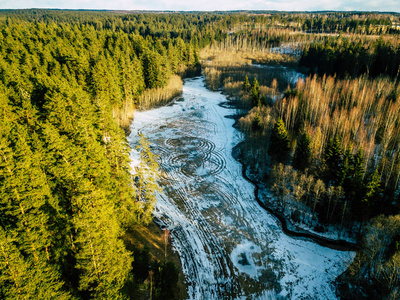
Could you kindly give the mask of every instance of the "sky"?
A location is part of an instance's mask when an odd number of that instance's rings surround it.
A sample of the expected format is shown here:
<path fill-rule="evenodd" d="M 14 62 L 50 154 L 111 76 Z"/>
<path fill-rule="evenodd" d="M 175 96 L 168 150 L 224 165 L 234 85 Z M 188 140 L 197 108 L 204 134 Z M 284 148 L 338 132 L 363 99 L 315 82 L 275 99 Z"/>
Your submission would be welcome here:
<path fill-rule="evenodd" d="M 246 10 L 269 10 L 292 11 L 311 11 L 326 10 L 347 11 L 351 10 L 366 11 L 400 12 L 400 0 L 193 0 L 92 0 L 0 0 L 0 9 L 40 8 L 79 9 L 98 9 L 121 10 L 161 10 L 184 11 Z"/>

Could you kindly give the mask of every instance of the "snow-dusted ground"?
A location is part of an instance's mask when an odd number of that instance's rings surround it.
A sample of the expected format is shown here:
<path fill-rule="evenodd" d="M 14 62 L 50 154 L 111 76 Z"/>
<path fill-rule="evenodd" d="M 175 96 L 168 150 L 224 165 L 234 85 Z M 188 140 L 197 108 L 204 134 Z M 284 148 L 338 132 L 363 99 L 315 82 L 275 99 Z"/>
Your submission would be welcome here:
<path fill-rule="evenodd" d="M 285 44 L 278 45 L 280 46 L 270 48 L 270 51 L 276 53 L 288 55 L 301 55 L 302 51 L 300 48 L 300 43 L 285 43 Z"/>
<path fill-rule="evenodd" d="M 204 77 L 185 80 L 183 91 L 183 101 L 176 101 L 171 105 L 143 112 L 137 112 L 131 127 L 132 131 L 129 140 L 132 150 L 138 141 L 137 133 L 142 132 L 151 141 L 153 152 L 158 155 L 162 173 L 161 185 L 164 191 L 159 194 L 154 215 L 162 221 L 171 231 L 174 247 L 179 253 L 188 285 L 190 299 L 270 299 L 277 298 L 300 299 L 336 299 L 332 282 L 346 268 L 346 264 L 353 258 L 354 253 L 335 251 L 305 240 L 290 238 L 283 233 L 277 220 L 258 205 L 254 198 L 254 187 L 242 177 L 241 165 L 231 157 L 231 150 L 240 140 L 240 133 L 232 127 L 234 121 L 223 116 L 235 113 L 232 109 L 222 107 L 217 104 L 227 100 L 222 94 L 207 90 L 204 86 Z M 134 149 L 131 154 L 134 160 L 137 156 Z"/>

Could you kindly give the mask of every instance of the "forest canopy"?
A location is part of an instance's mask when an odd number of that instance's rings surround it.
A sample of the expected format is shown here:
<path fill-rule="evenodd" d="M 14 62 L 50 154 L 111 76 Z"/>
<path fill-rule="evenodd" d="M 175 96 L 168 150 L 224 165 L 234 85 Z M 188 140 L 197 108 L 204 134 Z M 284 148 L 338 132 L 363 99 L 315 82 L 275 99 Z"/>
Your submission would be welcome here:
<path fill-rule="evenodd" d="M 253 55 L 242 59 L 247 62 L 271 62 L 264 51 L 285 43 L 296 45 L 295 53 L 302 53 L 301 64 L 320 77 L 311 77 L 285 92 L 275 78 L 250 76 L 245 66 L 237 73 L 238 63 L 205 69 L 208 84 L 216 89 L 223 85 L 254 108 L 240 123 L 250 136 L 259 139 L 264 148 L 266 140 L 285 150 L 280 153 L 265 149 L 276 160 L 293 166 L 276 165 L 272 168 L 278 200 L 284 205 L 291 195 L 297 209 L 311 207 L 313 220 L 318 213 L 320 221 L 351 225 L 397 207 L 391 200 L 397 196 L 400 173 L 398 149 L 399 141 L 399 88 L 391 81 L 399 78 L 399 48 L 396 36 L 399 32 L 399 14 L 343 12 L 294 13 L 278 12 L 154 13 L 103 11 L 71 11 L 33 9 L 29 10 L 0 10 L 0 298 L 69 299 L 128 299 L 135 280 L 146 278 L 149 265 L 148 253 L 143 250 L 136 259 L 121 238 L 135 224 L 150 222 L 157 189 L 157 162 L 145 137 L 141 137 L 139 147 L 141 162 L 139 170 L 131 171 L 126 135 L 135 109 L 159 105 L 178 92 L 182 77 L 201 73 L 199 50 L 207 47 L 237 54 L 240 49 Z M 287 185 L 286 177 L 292 178 L 297 191 L 311 183 L 308 193 L 279 194 Z M 178 275 L 173 265 L 153 263 L 159 276 Z M 165 299 L 168 289 L 159 277 L 157 297 Z M 294 59 L 280 55 L 277 64 L 294 64 Z M 380 218 L 366 228 L 371 232 L 383 222 Z M 350 80 L 328 77 L 323 74 L 358 77 Z M 347 36 L 356 34 L 364 36 L 356 42 Z M 373 77 L 390 76 L 372 81 L 361 73 Z M 375 243 L 366 237 L 368 248 Z M 275 102 L 282 90 L 285 97 Z M 375 39 L 380 34 L 385 34 L 386 39 Z M 348 61 L 354 62 L 356 67 L 350 69 Z M 365 255 L 359 259 L 364 263 L 369 256 Z M 390 238 L 397 239 L 396 233 L 390 233 Z M 383 271 L 372 278 L 382 278 Z M 368 267 L 357 274 L 368 273 Z M 257 164 L 267 166 L 262 159 Z M 389 222 L 398 223 L 394 216 Z"/>
<path fill-rule="evenodd" d="M 142 15 L 126 20 L 121 16 L 98 13 L 30 10 L 26 11 L 2 11 L 0 19 L 0 199 L 0 284 L 0 298 L 34 298 L 38 299 L 97 298 L 118 299 L 130 296 L 126 289 L 132 279 L 132 253 L 128 251 L 120 236 L 133 225 L 149 222 L 154 204 L 156 184 L 150 184 L 144 173 L 150 168 L 156 169 L 148 145 L 141 148 L 141 156 L 147 157 L 139 171 L 140 185 L 134 180 L 130 166 L 129 150 L 124 131 L 129 125 L 134 108 L 145 104 L 140 96 L 145 90 L 166 87 L 173 74 L 183 75 L 188 72 L 199 72 L 197 49 L 201 35 L 191 36 L 183 28 L 187 22 L 183 16 L 170 21 L 170 32 L 166 21 L 152 15 Z M 162 24 L 157 30 L 150 24 Z"/>

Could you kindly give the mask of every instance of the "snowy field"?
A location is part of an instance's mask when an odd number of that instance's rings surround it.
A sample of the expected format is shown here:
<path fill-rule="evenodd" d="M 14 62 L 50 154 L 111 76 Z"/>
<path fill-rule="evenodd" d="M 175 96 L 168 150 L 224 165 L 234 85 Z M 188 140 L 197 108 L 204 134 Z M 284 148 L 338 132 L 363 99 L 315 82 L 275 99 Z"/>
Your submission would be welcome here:
<path fill-rule="evenodd" d="M 222 94 L 207 90 L 204 86 L 204 77 L 185 80 L 182 98 L 167 106 L 143 112 L 135 112 L 135 119 L 131 126 L 132 132 L 129 138 L 130 146 L 134 149 L 138 141 L 137 132 L 143 133 L 151 142 L 153 152 L 159 156 L 159 161 L 162 172 L 161 185 L 164 191 L 159 194 L 154 215 L 168 227 L 173 239 L 173 246 L 179 252 L 189 290 L 189 299 L 336 299 L 332 281 L 345 270 L 347 263 L 353 258 L 354 253 L 342 252 L 323 247 L 305 240 L 290 238 L 283 233 L 277 220 L 258 205 L 254 198 L 254 187 L 242 177 L 241 165 L 231 157 L 231 150 L 240 140 L 240 133 L 232 127 L 234 121 L 223 116 L 235 114 L 233 110 L 217 105 L 227 100 Z M 133 162 L 138 156 L 133 149 L 132 154 Z"/>

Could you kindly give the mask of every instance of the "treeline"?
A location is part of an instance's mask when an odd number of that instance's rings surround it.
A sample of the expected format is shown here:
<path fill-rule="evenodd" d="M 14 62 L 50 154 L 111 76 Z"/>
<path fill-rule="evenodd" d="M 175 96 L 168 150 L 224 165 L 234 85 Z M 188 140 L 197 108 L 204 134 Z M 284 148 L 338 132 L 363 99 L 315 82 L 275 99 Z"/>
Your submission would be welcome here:
<path fill-rule="evenodd" d="M 30 21 L 23 11 L 15 17 L 7 11 L 0 25 L 0 252 L 0 299 L 19 299 L 24 298 L 47 299 L 91 298 L 112 299 L 129 298 L 132 287 L 139 278 L 133 265 L 134 258 L 120 237 L 134 224 L 144 224 L 150 221 L 157 188 L 157 165 L 145 137 L 141 137 L 138 148 L 141 163 L 133 172 L 130 167 L 129 149 L 123 128 L 129 125 L 133 110 L 145 101 L 142 95 L 145 90 L 156 90 L 169 84 L 172 75 L 199 70 L 196 46 L 179 38 L 160 39 L 122 31 L 96 27 L 78 20 L 85 17 L 92 18 L 92 13 L 48 12 L 67 19 L 62 22 Z M 165 281 L 167 270 L 176 270 L 167 264 L 157 266 Z M 69 23 L 69 16 L 77 18 Z M 162 293 L 155 298 L 166 298 Z"/>
<path fill-rule="evenodd" d="M 289 29 L 284 29 L 271 27 L 266 29 L 262 28 L 251 28 L 235 26 L 234 30 L 229 36 L 224 39 L 223 43 L 227 46 L 234 47 L 238 50 L 244 51 L 253 50 L 267 49 L 280 46 L 281 43 L 287 43 L 291 42 L 294 43 L 299 41 L 300 37 L 296 35 L 293 35 L 293 30 Z"/>
<path fill-rule="evenodd" d="M 223 12 L 170 13 L 166 12 L 152 13 L 129 11 L 71 11 L 36 9 L 28 10 L 0 10 L 0 21 L 8 24 L 22 20 L 50 24 L 54 23 L 59 25 L 66 23 L 73 25 L 91 25 L 97 30 L 121 31 L 127 33 L 132 33 L 146 37 L 165 39 L 181 38 L 186 42 L 190 42 L 200 48 L 214 42 L 220 42 L 230 35 L 237 33 L 247 35 L 249 31 L 272 30 L 281 30 L 286 31 L 285 36 L 289 39 L 288 32 L 325 33 L 343 33 L 367 35 L 380 34 L 395 34 L 399 33 L 400 19 L 398 14 L 385 14 L 362 12 L 327 12 L 297 13 L 261 11 Z M 275 36 L 275 43 L 279 43 L 280 37 Z"/>
<path fill-rule="evenodd" d="M 265 28 L 273 26 L 277 28 L 283 28 L 310 33 L 322 34 L 329 33 L 341 33 L 363 35 L 390 34 L 398 34 L 400 30 L 397 26 L 399 25 L 399 15 L 396 13 L 382 13 L 360 12 L 282 12 L 260 11 L 247 11 L 241 13 L 238 18 L 239 22 L 235 23 L 236 27 L 240 27 L 249 29 L 260 28 L 261 25 Z"/>
<path fill-rule="evenodd" d="M 309 68 L 310 72 L 322 75 L 336 75 L 340 77 L 350 76 L 355 77 L 366 74 L 371 77 L 375 77 L 383 75 L 398 79 L 400 75 L 399 71 L 400 63 L 400 49 L 398 41 L 385 40 L 382 38 L 375 40 L 352 39 L 343 37 L 337 38 L 327 38 L 322 42 L 311 43 L 305 50 L 302 55 L 299 64 L 302 66 Z"/>
<path fill-rule="evenodd" d="M 363 12 L 328 12 L 326 13 L 315 13 L 310 15 L 313 17 L 308 17 L 302 24 L 302 29 L 307 32 L 314 33 L 341 33 L 339 32 L 365 35 L 364 34 L 370 35 L 377 34 L 396 34 L 400 31 L 395 26 L 399 20 L 398 14 L 361 13 Z"/>
<path fill-rule="evenodd" d="M 202 47 L 214 41 L 220 41 L 227 36 L 226 30 L 229 24 L 239 22 L 234 16 L 225 16 L 213 13 L 140 13 L 128 11 L 71 11 L 40 9 L 31 9 L 29 10 L 0 10 L 0 20 L 8 25 L 22 21 L 35 22 L 60 25 L 65 24 L 81 26 L 82 25 L 93 27 L 97 31 L 105 30 L 115 32 L 121 31 L 128 34 L 132 34 L 164 40 L 175 39 L 179 38 L 197 47 Z"/>

